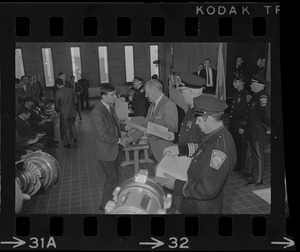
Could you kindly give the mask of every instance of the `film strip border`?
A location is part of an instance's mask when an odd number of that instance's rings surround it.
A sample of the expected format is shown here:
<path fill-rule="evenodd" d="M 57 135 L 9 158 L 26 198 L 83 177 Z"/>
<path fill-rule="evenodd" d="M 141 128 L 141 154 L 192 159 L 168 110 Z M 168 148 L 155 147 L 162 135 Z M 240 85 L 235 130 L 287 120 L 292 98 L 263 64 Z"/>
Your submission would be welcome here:
<path fill-rule="evenodd" d="M 271 41 L 275 46 L 279 46 L 279 16 L 280 8 L 278 3 L 224 3 L 158 4 L 84 4 L 80 3 L 68 4 L 9 4 L 0 9 L 2 23 L 0 32 L 5 35 L 7 39 L 1 41 L 2 46 L 1 53 L 5 56 L 14 54 L 15 42 L 63 42 L 67 41 L 86 42 L 124 42 L 131 41 L 140 42 L 144 41 L 201 42 L 223 41 L 228 42 L 260 42 Z M 274 249 L 275 245 L 287 246 L 285 236 L 294 236 L 291 220 L 284 215 L 283 203 L 272 196 L 272 214 L 267 216 L 210 216 L 188 217 L 175 215 L 155 217 L 149 216 L 81 216 L 76 215 L 68 216 L 17 216 L 13 214 L 14 205 L 11 200 L 14 190 L 14 185 L 1 177 L 4 185 L 2 198 L 5 203 L 0 216 L 1 226 L 6 227 L 5 232 L 10 236 L 17 236 L 27 242 L 27 248 L 56 248 L 53 244 L 62 249 L 122 249 L 142 248 L 149 249 L 157 246 L 152 244 L 158 240 L 164 243 L 160 248 L 219 249 L 253 249 L 257 248 Z M 279 195 L 278 199 L 283 199 L 283 186 L 272 187 L 272 195 Z M 1 73 L 2 79 L 13 80 L 11 71 Z M 14 69 L 13 60 L 4 65 L 2 60 L 2 69 Z M 281 176 L 283 172 L 273 171 L 272 176 L 272 181 L 278 181 L 277 176 Z M 14 170 L 4 172 L 10 178 L 14 179 Z M 273 92 L 276 101 L 276 94 L 280 100 L 280 85 L 276 85 L 279 92 Z M 8 105 L 5 111 L 9 113 L 10 109 Z M 280 101 L 276 106 L 282 107 Z M 14 164 L 12 156 L 10 163 Z M 275 111 L 280 114 L 281 109 Z M 54 241 L 49 238 L 54 237 Z"/>
<path fill-rule="evenodd" d="M 155 40 L 174 41 L 186 40 L 208 42 L 219 40 L 226 42 L 234 38 L 236 42 L 248 39 L 258 42 L 278 37 L 279 33 L 279 21 L 280 7 L 279 3 L 198 3 L 159 4 L 151 3 L 132 4 L 128 3 L 100 4 L 91 3 L 55 4 L 43 4 L 12 4 L 6 6 L 7 11 L 3 12 L 4 17 L 9 24 L 12 20 L 14 29 L 8 32 L 18 41 L 37 40 L 41 41 L 62 40 L 77 41 L 88 40 L 89 42 L 114 40 L 115 41 L 151 41 Z M 32 8 L 38 10 L 33 12 Z"/>
<path fill-rule="evenodd" d="M 271 216 L 215 216 L 211 215 L 198 217 L 194 216 L 171 215 L 165 216 L 113 216 L 109 215 L 95 216 L 82 216 L 78 215 L 68 216 L 45 216 L 39 215 L 34 217 L 22 216 L 16 217 L 13 227 L 17 231 L 11 233 L 12 237 L 16 237 L 24 242 L 15 243 L 24 245 L 23 249 L 27 247 L 41 249 L 49 248 L 70 249 L 99 249 L 104 250 L 108 249 L 123 250 L 132 248 L 149 249 L 155 247 L 179 249 L 206 249 L 210 250 L 231 249 L 251 249 L 262 248 L 267 250 L 276 249 L 280 249 L 294 245 L 293 239 L 286 238 L 292 236 L 290 228 L 291 224 L 288 218 L 285 223 L 285 218 L 274 221 Z M 272 240 L 272 234 L 279 231 L 286 230 L 286 234 L 277 240 Z M 276 222 L 271 229 L 268 227 L 272 222 Z M 3 220 L 4 225 L 9 222 Z M 7 232 L 12 231 L 9 227 Z"/>

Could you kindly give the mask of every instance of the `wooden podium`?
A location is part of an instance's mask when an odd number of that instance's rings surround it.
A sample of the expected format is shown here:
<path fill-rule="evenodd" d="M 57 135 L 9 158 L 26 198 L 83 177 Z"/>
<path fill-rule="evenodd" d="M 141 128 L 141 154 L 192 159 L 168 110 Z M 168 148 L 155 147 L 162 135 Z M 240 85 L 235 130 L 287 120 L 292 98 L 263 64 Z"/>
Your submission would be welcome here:
<path fill-rule="evenodd" d="M 125 160 L 121 165 L 121 166 L 125 166 L 134 164 L 134 169 L 136 175 L 139 171 L 139 163 L 153 163 L 154 161 L 150 159 L 148 154 L 149 146 L 150 145 L 146 144 L 144 145 L 130 145 L 126 147 L 124 147 L 125 155 Z M 139 159 L 139 152 L 140 150 L 144 150 L 144 157 L 143 159 Z M 130 151 L 133 151 L 134 153 L 134 159 L 132 160 L 130 160 Z"/>

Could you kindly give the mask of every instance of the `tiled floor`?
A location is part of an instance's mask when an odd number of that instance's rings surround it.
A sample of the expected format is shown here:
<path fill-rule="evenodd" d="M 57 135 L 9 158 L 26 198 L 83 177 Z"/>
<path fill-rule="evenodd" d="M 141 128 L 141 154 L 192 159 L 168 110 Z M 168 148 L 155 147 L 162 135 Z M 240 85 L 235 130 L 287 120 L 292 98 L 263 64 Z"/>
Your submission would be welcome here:
<path fill-rule="evenodd" d="M 26 202 L 24 213 L 29 214 L 95 214 L 99 213 L 98 209 L 101 199 L 105 175 L 97 166 L 97 164 L 93 157 L 92 134 L 89 118 L 90 111 L 82 111 L 82 120 L 76 119 L 76 124 L 79 140 L 79 144 L 77 148 L 69 149 L 64 148 L 62 142 L 57 149 L 49 149 L 47 152 L 55 157 L 60 165 L 61 171 L 59 180 L 55 187 L 45 193 L 41 191 L 32 197 L 31 200 Z M 223 213 L 228 214 L 270 214 L 270 204 L 252 191 L 254 190 L 270 188 L 270 153 L 269 148 L 266 152 L 268 162 L 267 162 L 264 180 L 264 185 L 254 188 L 250 188 L 245 186 L 248 180 L 237 172 L 233 172 L 229 177 L 225 186 Z M 131 178 L 134 174 L 134 170 L 133 166 L 122 167 L 123 175 L 123 179 Z M 146 164 L 141 167 L 149 169 L 149 176 L 153 176 L 155 171 Z M 250 166 L 249 151 L 246 156 L 248 161 L 246 167 Z"/>

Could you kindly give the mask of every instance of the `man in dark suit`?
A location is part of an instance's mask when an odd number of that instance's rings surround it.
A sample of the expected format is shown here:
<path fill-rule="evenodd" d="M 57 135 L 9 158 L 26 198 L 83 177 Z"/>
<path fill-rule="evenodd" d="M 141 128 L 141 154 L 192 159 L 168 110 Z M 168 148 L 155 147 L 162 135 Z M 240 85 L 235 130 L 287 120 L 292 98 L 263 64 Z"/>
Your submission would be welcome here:
<path fill-rule="evenodd" d="M 193 74 L 199 76 L 200 76 L 201 71 L 204 69 L 204 65 L 205 64 L 202 63 L 198 64 L 198 70 L 197 71 L 192 73 Z"/>
<path fill-rule="evenodd" d="M 81 75 L 81 78 L 78 82 L 82 89 L 82 93 L 80 95 L 81 109 L 84 110 L 84 100 L 86 103 L 87 110 L 89 110 L 90 109 L 89 104 L 89 81 L 85 78 L 83 72 Z"/>
<path fill-rule="evenodd" d="M 53 89 L 53 97 L 55 101 L 55 95 L 56 91 L 60 90 L 59 89 L 58 85 L 63 86 L 65 85 L 66 74 L 62 72 L 60 72 L 58 73 L 58 77 L 55 81 L 55 83 Z"/>
<path fill-rule="evenodd" d="M 26 97 L 24 100 L 24 106 L 31 114 L 30 119 L 29 117 L 28 121 L 33 129 L 38 132 L 46 132 L 47 137 L 49 138 L 49 142 L 48 145 L 53 147 L 57 147 L 56 146 L 57 141 L 54 140 L 54 124 L 52 120 L 50 119 L 46 119 L 42 118 L 34 108 L 35 106 L 35 101 L 30 97 Z"/>
<path fill-rule="evenodd" d="M 37 137 L 39 138 L 38 143 L 43 143 L 41 144 L 46 145 L 48 142 L 48 137 L 44 135 L 38 133 L 32 128 L 27 120 L 29 119 L 31 114 L 29 110 L 24 107 L 21 107 L 19 111 L 19 114 L 16 120 L 16 129 L 21 137 L 27 138 L 29 139 L 33 139 Z"/>
<path fill-rule="evenodd" d="M 205 67 L 202 71 L 201 69 L 200 77 L 202 77 L 206 82 L 204 93 L 212 94 L 215 95 L 216 89 L 216 82 L 217 72 L 216 70 L 211 68 L 211 60 L 209 59 L 205 59 L 204 64 Z"/>
<path fill-rule="evenodd" d="M 55 100 L 55 109 L 57 113 L 60 113 L 60 117 L 61 129 L 65 138 L 65 142 L 64 147 L 68 148 L 72 148 L 73 146 L 78 144 L 77 135 L 75 127 L 76 107 L 77 98 L 74 90 L 65 86 L 58 84 L 59 89 L 56 93 Z"/>
<path fill-rule="evenodd" d="M 133 105 L 134 115 L 132 116 L 141 116 L 146 117 L 149 106 L 149 103 L 146 97 L 145 96 L 145 89 L 143 85 L 142 84 L 143 79 L 137 76 L 135 76 L 133 80 L 133 84 L 135 89 L 135 91 L 133 95 Z"/>
<path fill-rule="evenodd" d="M 115 91 L 116 93 L 115 87 L 109 84 L 102 84 L 100 91 L 100 100 L 91 112 L 91 124 L 94 136 L 94 151 L 95 157 L 106 176 L 102 200 L 99 208 L 102 214 L 104 212 L 107 202 L 113 198 L 113 193 L 118 183 L 120 178 L 119 174 L 120 172 L 119 168 L 122 161 L 121 148 L 120 144 L 125 146 L 125 140 L 121 136 L 121 127 L 113 106 L 116 98 Z"/>

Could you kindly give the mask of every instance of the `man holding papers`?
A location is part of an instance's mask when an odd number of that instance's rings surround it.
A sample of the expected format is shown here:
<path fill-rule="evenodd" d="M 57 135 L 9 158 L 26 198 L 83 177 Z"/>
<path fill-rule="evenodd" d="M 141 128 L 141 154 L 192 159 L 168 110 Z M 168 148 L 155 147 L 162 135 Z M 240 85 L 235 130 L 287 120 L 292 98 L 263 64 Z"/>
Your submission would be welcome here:
<path fill-rule="evenodd" d="M 163 87 L 160 81 L 156 79 L 152 79 L 146 83 L 145 88 L 145 95 L 150 101 L 152 103 L 149 108 L 146 119 L 147 121 L 166 127 L 171 133 L 177 132 L 178 128 L 178 113 L 177 108 L 174 102 L 168 98 L 163 94 Z M 170 138 L 169 140 L 150 134 L 148 135 L 150 147 L 156 161 L 159 161 L 162 157 L 164 148 L 171 145 L 174 138 Z M 134 133 L 133 139 L 139 139 L 146 133 L 139 130 Z M 150 130 L 154 130 L 150 123 Z"/>
<path fill-rule="evenodd" d="M 168 179 L 164 182 L 161 185 L 173 190 L 173 200 L 177 201 L 175 205 L 182 214 L 221 214 L 223 205 L 223 189 L 228 176 L 235 165 L 236 161 L 236 151 L 234 141 L 231 135 L 223 123 L 222 119 L 225 109 L 229 106 L 223 101 L 212 97 L 202 96 L 194 98 L 196 123 L 205 135 L 202 143 L 196 144 L 182 144 L 178 146 L 173 146 L 167 147 L 164 151 L 164 155 L 175 155 L 192 157 L 191 163 L 187 171 L 188 180 L 184 181 L 176 179 L 168 174 L 164 174 Z"/>

